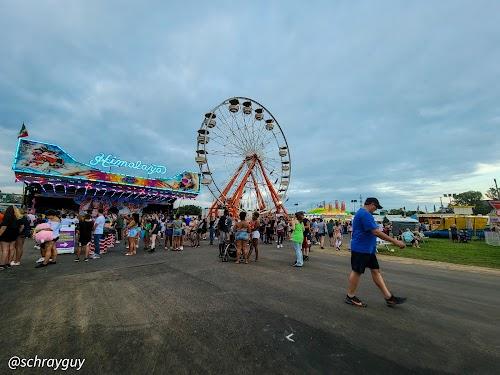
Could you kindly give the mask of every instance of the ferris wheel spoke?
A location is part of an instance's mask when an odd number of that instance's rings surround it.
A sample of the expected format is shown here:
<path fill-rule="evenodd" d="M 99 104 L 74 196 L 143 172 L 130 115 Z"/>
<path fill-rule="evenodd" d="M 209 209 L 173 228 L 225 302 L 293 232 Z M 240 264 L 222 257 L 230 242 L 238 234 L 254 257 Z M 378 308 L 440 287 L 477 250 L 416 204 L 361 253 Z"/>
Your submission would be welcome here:
<path fill-rule="evenodd" d="M 230 136 L 226 136 L 222 134 L 219 134 L 218 131 L 213 131 L 213 135 L 222 142 L 222 143 L 224 147 L 228 144 L 232 146 L 236 149 L 241 150 L 241 143 L 235 138 Z"/>
<path fill-rule="evenodd" d="M 226 138 L 222 137 L 223 136 L 216 135 L 216 137 L 213 137 L 212 140 L 219 145 L 224 149 L 228 149 L 235 153 L 238 157 L 242 155 L 242 150 L 238 144 L 232 142 Z"/>
<path fill-rule="evenodd" d="M 263 160 L 277 163 L 281 164 L 283 160 L 273 157 L 275 154 L 275 152 L 273 152 L 267 151 L 267 152 L 263 154 Z"/>
<path fill-rule="evenodd" d="M 257 134 L 257 130 L 256 132 L 257 124 L 256 126 L 257 121 L 255 117 L 256 116 L 253 116 L 253 120 L 250 126 L 252 139 L 255 144 L 256 144 Z M 260 126 L 260 121 L 259 124 Z"/>
<path fill-rule="evenodd" d="M 264 144 L 273 144 L 275 140 L 274 131 L 275 130 L 268 130 L 264 128 L 263 132 L 262 130 L 261 132 L 260 141 Z"/>
<path fill-rule="evenodd" d="M 260 142 L 269 131 L 266 127 L 264 122 L 262 120 L 259 125 L 261 125 L 260 126 L 256 128 L 256 142 Z"/>
<path fill-rule="evenodd" d="M 248 146 L 247 141 L 243 136 L 243 134 L 235 129 L 233 115 L 231 112 L 228 119 L 225 115 L 222 115 L 224 119 L 223 123 L 226 127 L 227 131 L 232 134 L 233 137 L 239 141 L 240 147 L 242 151 L 246 149 Z"/>
<path fill-rule="evenodd" d="M 212 150 L 210 154 L 211 155 L 222 155 L 220 156 L 240 157 L 241 155 L 241 154 L 234 152 L 215 151 Z"/>
<path fill-rule="evenodd" d="M 255 139 L 254 128 L 255 120 L 256 122 L 255 116 L 248 115 L 242 114 L 244 123 L 245 124 L 245 128 L 247 132 L 248 137 L 251 141 L 251 142 L 255 144 Z M 251 118 L 254 120 L 250 121 L 249 119 Z M 247 121 L 248 118 L 249 121 Z"/>
<path fill-rule="evenodd" d="M 257 137 L 257 139 L 256 143 L 261 145 L 262 148 L 266 148 L 270 146 L 272 144 L 270 141 L 269 133 L 273 131 L 272 130 L 270 131 L 266 129 L 263 130 L 261 129 Z"/>
<path fill-rule="evenodd" d="M 244 132 L 240 127 L 237 119 L 235 114 L 233 113 L 231 113 L 232 124 L 237 128 L 238 133 L 241 137 L 243 140 L 243 142 L 246 150 L 250 148 L 250 143 L 246 136 Z"/>
<path fill-rule="evenodd" d="M 239 136 L 235 134 L 234 130 L 229 123 L 229 122 L 226 117 L 222 112 L 219 108 L 218 113 L 219 123 L 222 123 L 224 126 L 224 130 L 228 133 L 227 137 L 226 137 L 229 142 L 232 138 L 235 142 L 239 144 L 239 148 L 243 149 L 244 147 L 244 143 L 243 139 Z M 229 136 L 230 133 L 232 137 Z"/>
<path fill-rule="evenodd" d="M 281 171 L 280 169 L 271 165 L 267 164 L 264 162 L 263 161 L 263 166 L 265 170 L 267 173 L 268 177 L 272 178 L 273 179 L 282 177 L 280 175 Z"/>
<path fill-rule="evenodd" d="M 248 136 L 248 133 L 246 132 L 244 120 L 244 115 L 242 111 L 239 111 L 237 114 L 232 116 L 237 127 L 244 140 L 245 138 L 246 145 L 248 150 L 250 148 L 252 143 Z M 241 121 L 237 118 L 241 116 Z M 241 128 L 240 126 L 241 123 Z"/>

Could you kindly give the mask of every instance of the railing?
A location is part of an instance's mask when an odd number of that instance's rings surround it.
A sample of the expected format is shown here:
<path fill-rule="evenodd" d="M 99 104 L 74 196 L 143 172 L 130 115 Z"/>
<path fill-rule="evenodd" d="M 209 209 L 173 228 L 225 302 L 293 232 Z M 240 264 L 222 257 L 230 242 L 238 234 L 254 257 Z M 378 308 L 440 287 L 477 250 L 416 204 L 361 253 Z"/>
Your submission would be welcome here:
<path fill-rule="evenodd" d="M 500 246 L 500 232 L 486 232 L 485 230 L 484 235 L 485 233 L 485 239 L 487 244 L 493 246 Z"/>

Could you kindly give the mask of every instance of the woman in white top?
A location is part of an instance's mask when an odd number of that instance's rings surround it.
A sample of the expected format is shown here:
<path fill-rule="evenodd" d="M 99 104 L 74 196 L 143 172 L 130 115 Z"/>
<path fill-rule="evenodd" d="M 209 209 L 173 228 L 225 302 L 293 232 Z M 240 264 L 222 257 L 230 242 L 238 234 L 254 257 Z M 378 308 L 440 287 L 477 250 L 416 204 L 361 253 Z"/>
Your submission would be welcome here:
<path fill-rule="evenodd" d="M 259 229 L 260 225 L 259 216 L 260 216 L 258 212 L 254 212 L 252 216 L 252 221 L 250 222 L 251 234 L 250 254 L 254 249 L 255 253 L 255 261 L 259 260 L 258 259 L 258 245 L 260 237 L 260 233 Z"/>
<path fill-rule="evenodd" d="M 283 246 L 283 242 L 285 234 L 286 223 L 283 217 L 280 217 L 276 225 L 277 239 L 277 248 L 282 248 Z"/>

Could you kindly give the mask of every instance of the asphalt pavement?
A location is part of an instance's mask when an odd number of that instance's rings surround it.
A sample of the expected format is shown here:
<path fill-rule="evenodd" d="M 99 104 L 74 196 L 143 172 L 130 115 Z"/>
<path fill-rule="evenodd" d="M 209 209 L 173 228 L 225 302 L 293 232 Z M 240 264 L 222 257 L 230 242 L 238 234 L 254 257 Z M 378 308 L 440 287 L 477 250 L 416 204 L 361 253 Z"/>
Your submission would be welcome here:
<path fill-rule="evenodd" d="M 358 294 L 369 305 L 365 310 L 343 303 L 349 269 L 349 257 L 337 254 L 331 249 L 313 251 L 302 269 L 292 268 L 293 250 L 289 243 L 282 250 L 270 245 L 262 246 L 260 260 L 247 265 L 219 262 L 216 247 L 185 248 L 184 252 L 169 252 L 161 250 L 149 255 L 140 249 L 136 257 L 126 257 L 120 244 L 99 260 L 75 263 L 72 255 L 59 255 L 58 264 L 41 269 L 33 268 L 37 252 L 28 242 L 22 266 L 0 272 L 0 349 L 0 373 L 9 373 L 8 360 L 13 356 L 24 358 L 78 358 L 86 360 L 79 373 L 88 374 L 399 374 L 411 373 L 500 374 L 500 274 L 441 269 L 424 265 L 380 260 L 382 271 L 388 285 L 395 294 L 408 297 L 407 303 L 394 308 L 387 307 L 368 273 L 363 276 Z M 43 373 L 40 369 L 19 368 L 15 373 Z"/>

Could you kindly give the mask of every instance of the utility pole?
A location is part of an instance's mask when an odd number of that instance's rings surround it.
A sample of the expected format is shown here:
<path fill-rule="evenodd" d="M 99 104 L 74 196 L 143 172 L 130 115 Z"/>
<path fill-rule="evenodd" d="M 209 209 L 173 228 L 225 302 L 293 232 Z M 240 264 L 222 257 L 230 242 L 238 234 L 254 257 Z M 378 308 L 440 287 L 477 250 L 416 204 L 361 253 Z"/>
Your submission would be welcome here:
<path fill-rule="evenodd" d="M 494 178 L 495 187 L 497 195 L 497 199 L 500 200 L 500 191 L 499 191 L 496 178 Z"/>
<path fill-rule="evenodd" d="M 353 199 L 352 201 L 351 199 L 352 211 L 353 212 L 357 211 L 356 210 L 356 206 L 357 200 Z"/>
<path fill-rule="evenodd" d="M 359 199 L 360 197 L 359 201 L 360 209 L 363 203 L 361 193 L 360 195 Z"/>

